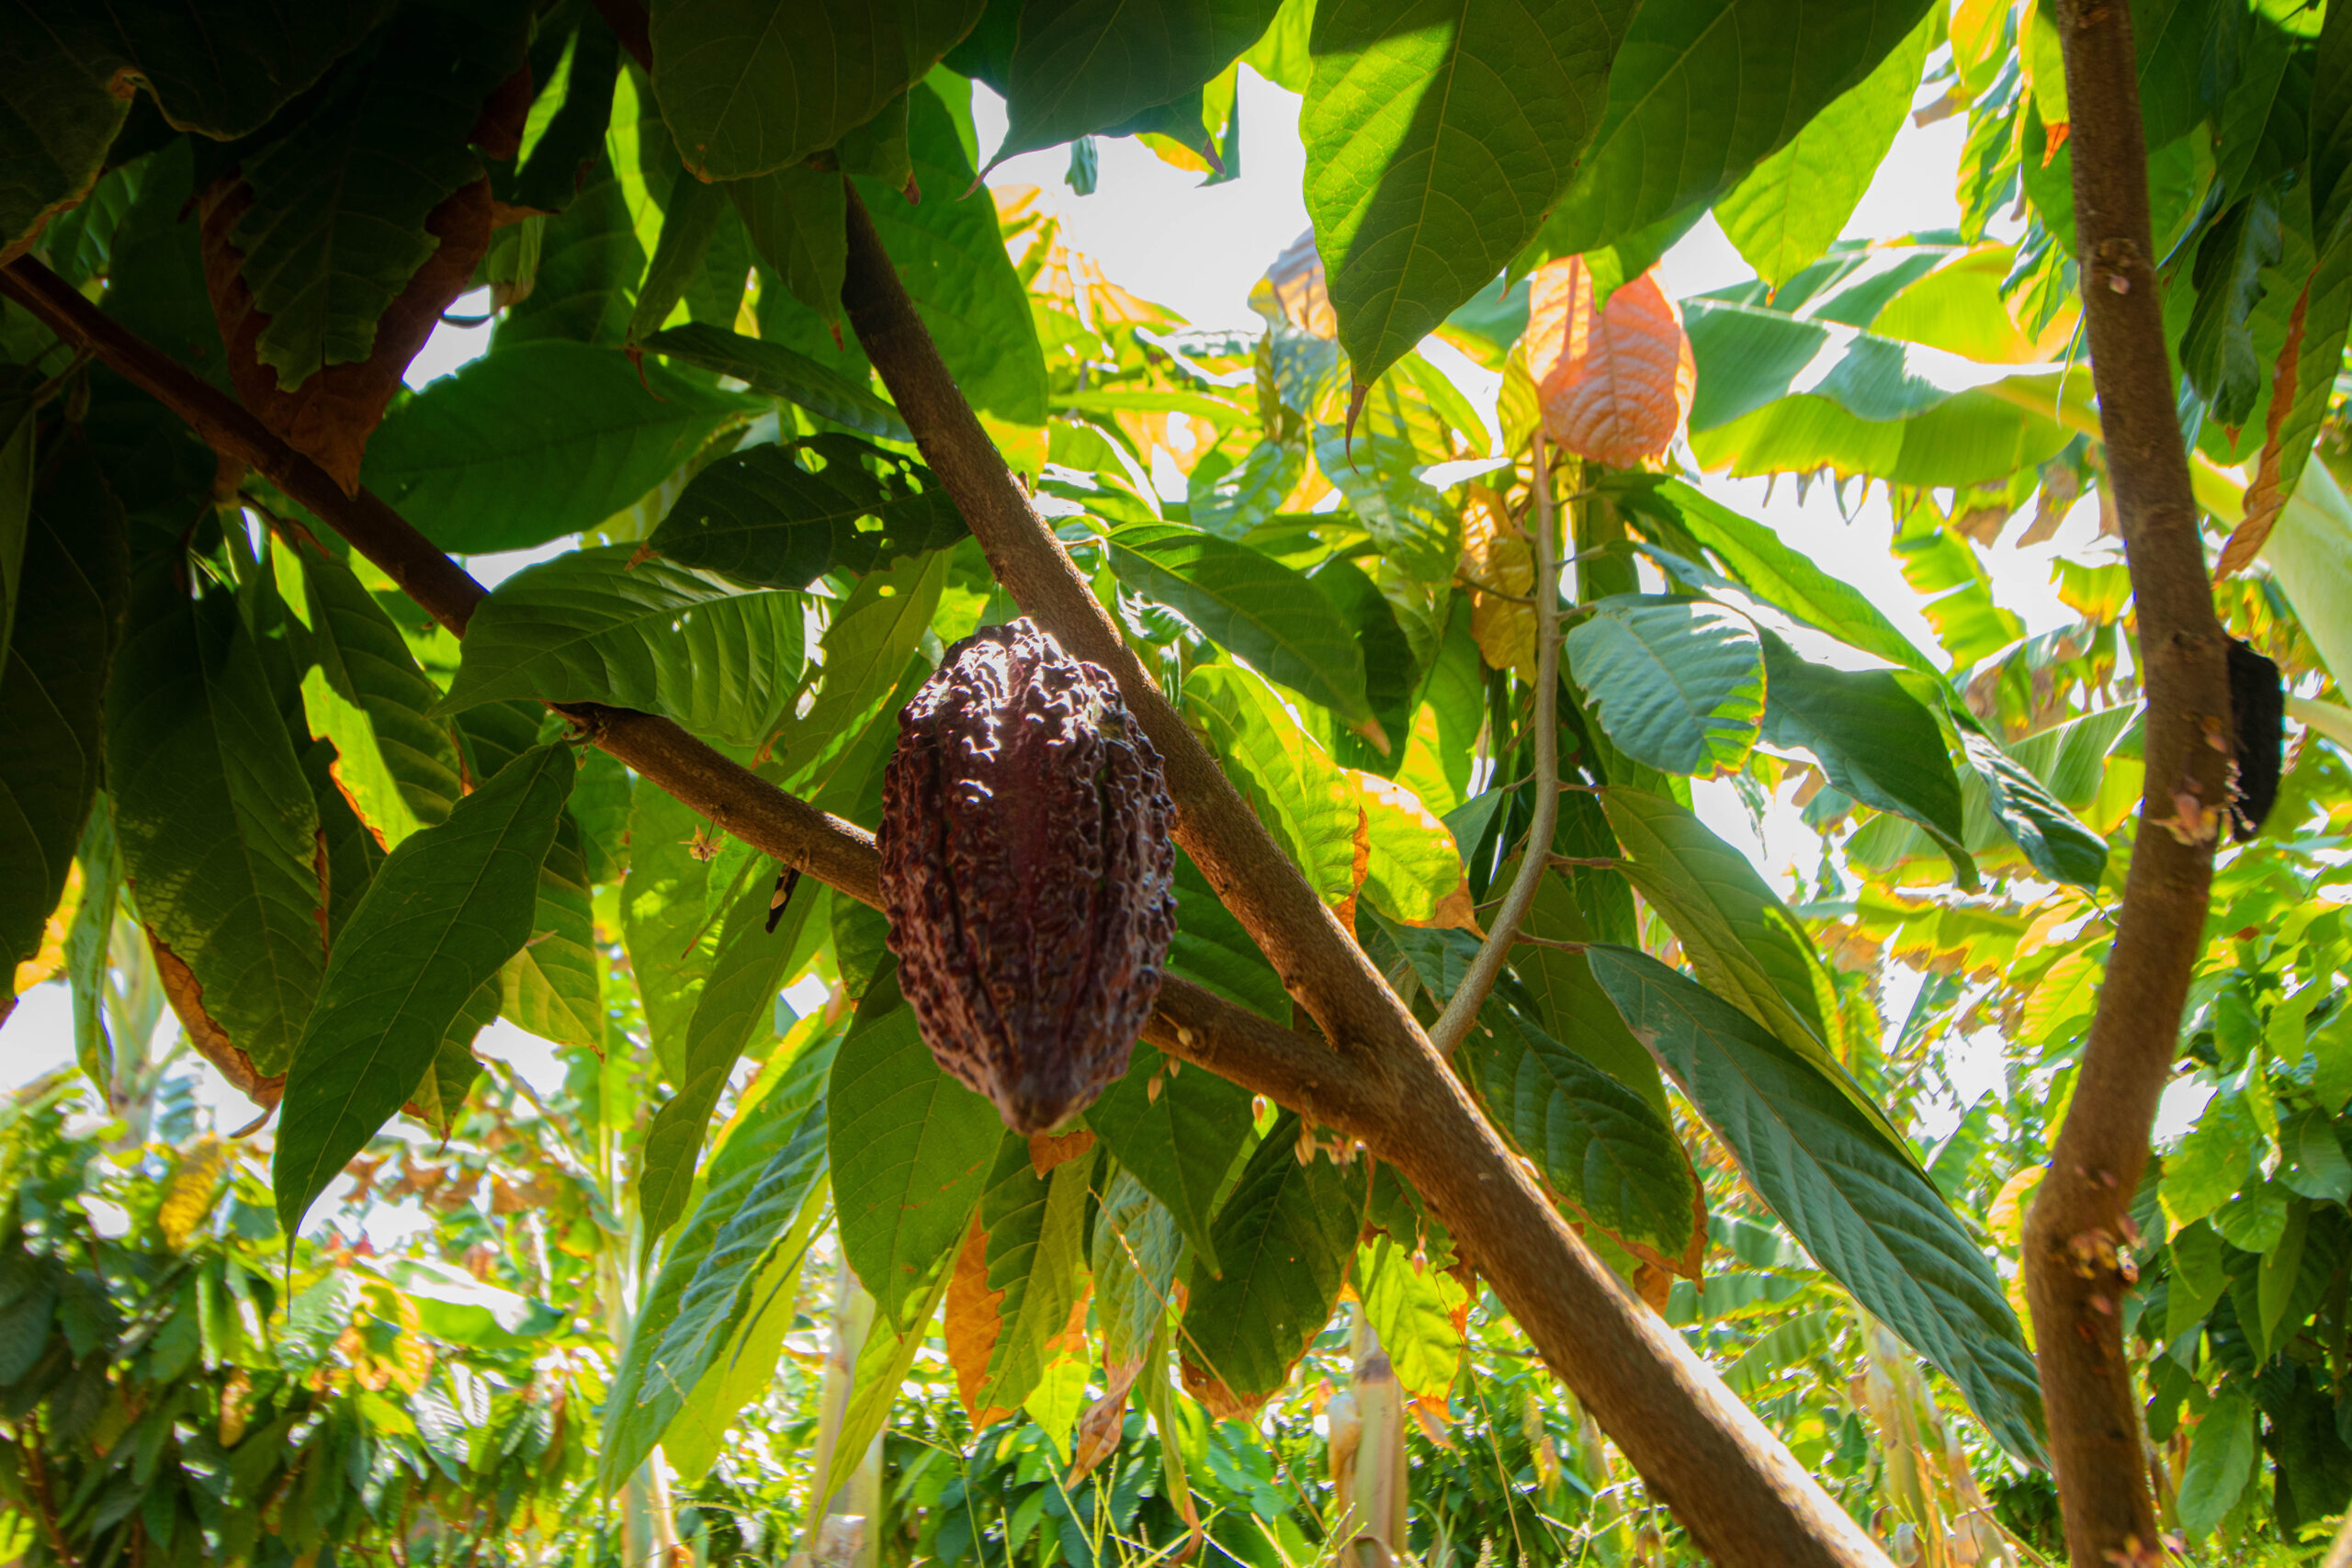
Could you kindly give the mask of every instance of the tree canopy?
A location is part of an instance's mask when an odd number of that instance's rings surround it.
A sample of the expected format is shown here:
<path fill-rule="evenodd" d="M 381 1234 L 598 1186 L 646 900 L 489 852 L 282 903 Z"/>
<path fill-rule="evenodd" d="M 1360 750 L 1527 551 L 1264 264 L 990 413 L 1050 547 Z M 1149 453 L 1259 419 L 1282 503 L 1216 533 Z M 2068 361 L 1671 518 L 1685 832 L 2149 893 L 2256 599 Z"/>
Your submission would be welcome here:
<path fill-rule="evenodd" d="M 0 1557 L 52 1562 L 818 1559 L 830 1564 L 1180 1558 L 1781 1563 L 2306 1561 L 2352 1501 L 2345 895 L 2352 539 L 2343 417 L 2352 278 L 2352 9 L 2281 0 L 1417 5 L 1406 0 L 379 1 L 23 6 L 0 37 L 0 957 L 68 996 L 74 1062 L 0 1110 Z M 1167 765 L 1180 852 L 1168 978 L 1126 1074 L 1067 1126 L 1025 1137 L 934 1063 L 895 976 L 872 845 L 900 710 L 961 637 L 1023 615 L 1110 673 Z M 1298 93 L 1310 234 L 1268 264 L 1252 331 L 1197 327 L 1111 280 L 995 163 L 1066 143 L 1080 192 L 1115 137 L 1215 182 L 1239 178 L 1239 72 Z M 1883 507 L 1931 641 L 1743 507 L 1724 479 L 1774 475 Z M 1907 119 L 1965 121 L 1955 229 L 1841 239 Z M 1819 848 L 1776 883 L 1700 808 L 1727 789 L 1754 814 L 1800 812 Z M 2030 636 L 1996 568 L 2078 519 L 2052 573 L 2072 623 Z M 1677 299 L 1656 264 L 1712 220 L 1754 277 Z M 427 338 L 465 310 L 489 321 L 486 351 L 412 388 Z M 560 1087 L 475 1054 L 494 1020 L 548 1043 Z M 186 1052 L 253 1100 L 249 1127 L 196 1112 Z M 1996 1043 L 1991 1087 L 1957 1088 L 1966 1043 Z M 972 97 L 986 87 L 1008 129 L 983 163 Z"/>

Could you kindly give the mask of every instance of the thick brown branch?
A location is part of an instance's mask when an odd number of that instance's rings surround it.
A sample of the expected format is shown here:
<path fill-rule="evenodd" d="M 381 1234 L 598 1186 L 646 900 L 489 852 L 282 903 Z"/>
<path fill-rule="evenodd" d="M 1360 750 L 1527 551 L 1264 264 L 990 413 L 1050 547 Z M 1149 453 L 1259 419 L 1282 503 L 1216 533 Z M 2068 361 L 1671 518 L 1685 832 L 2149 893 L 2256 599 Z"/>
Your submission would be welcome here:
<path fill-rule="evenodd" d="M 1603 1266 L 1547 1201 L 1343 927 L 1316 896 L 1132 653 L 1046 524 L 1032 508 L 943 363 L 853 186 L 843 302 L 857 335 L 933 467 L 1021 608 L 1076 653 L 1109 669 L 1164 759 L 1184 846 L 1338 1051 L 1316 1051 L 1336 1082 L 1363 1077 L 1367 1115 L 1354 1122 L 1329 1120 L 1413 1180 L 1544 1354 L 1709 1553 L 1720 1562 L 1767 1565 L 1884 1563 L 1877 1549 L 1724 1384 Z"/>
<path fill-rule="evenodd" d="M 2180 1015 L 2206 919 L 2214 837 L 2225 798 L 2229 719 L 2224 637 L 2213 611 L 2191 477 L 2177 416 L 2153 247 L 2131 6 L 2106 0 L 2062 0 L 2057 9 L 2068 87 L 2076 235 L 2089 356 L 2136 607 L 2146 705 L 2146 787 L 2115 942 L 2076 1083 L 2025 1235 L 2024 1263 L 2069 1553 L 2076 1563 L 2156 1563 L 2162 1553 L 2132 1374 L 2120 1335 L 2122 1296 L 2131 1287 L 2129 1205 L 2145 1166 L 2155 1107 L 2176 1055 Z"/>

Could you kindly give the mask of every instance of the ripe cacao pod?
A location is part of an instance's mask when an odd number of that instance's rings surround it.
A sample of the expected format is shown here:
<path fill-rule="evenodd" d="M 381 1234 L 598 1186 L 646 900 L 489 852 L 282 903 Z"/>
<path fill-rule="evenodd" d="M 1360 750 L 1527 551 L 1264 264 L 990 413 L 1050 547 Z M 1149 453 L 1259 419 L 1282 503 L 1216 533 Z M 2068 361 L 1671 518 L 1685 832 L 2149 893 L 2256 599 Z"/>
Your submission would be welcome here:
<path fill-rule="evenodd" d="M 1064 1122 L 1122 1073 L 1159 989 L 1175 924 L 1170 803 L 1156 750 L 1124 705 L 1111 674 L 1069 654 L 1026 618 L 963 639 L 901 712 L 898 742 L 886 774 L 878 882 L 901 987 L 940 1066 L 995 1103 L 1009 1128 L 1033 1134 Z"/>

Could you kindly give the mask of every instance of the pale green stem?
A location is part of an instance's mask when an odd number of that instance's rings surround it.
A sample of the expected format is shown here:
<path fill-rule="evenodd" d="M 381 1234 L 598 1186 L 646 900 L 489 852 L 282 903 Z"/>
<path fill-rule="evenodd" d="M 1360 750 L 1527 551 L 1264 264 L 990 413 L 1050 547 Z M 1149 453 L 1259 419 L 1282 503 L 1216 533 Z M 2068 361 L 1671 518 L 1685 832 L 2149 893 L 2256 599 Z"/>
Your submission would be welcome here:
<path fill-rule="evenodd" d="M 1535 736 L 1533 819 L 1519 872 L 1493 919 L 1486 940 L 1429 1036 L 1440 1054 L 1450 1058 L 1464 1039 L 1508 960 L 1514 941 L 1545 875 L 1558 813 L 1556 688 L 1559 645 L 1558 553 L 1545 439 L 1540 423 L 1532 437 L 1534 555 L 1537 666 L 1532 719 Z"/>

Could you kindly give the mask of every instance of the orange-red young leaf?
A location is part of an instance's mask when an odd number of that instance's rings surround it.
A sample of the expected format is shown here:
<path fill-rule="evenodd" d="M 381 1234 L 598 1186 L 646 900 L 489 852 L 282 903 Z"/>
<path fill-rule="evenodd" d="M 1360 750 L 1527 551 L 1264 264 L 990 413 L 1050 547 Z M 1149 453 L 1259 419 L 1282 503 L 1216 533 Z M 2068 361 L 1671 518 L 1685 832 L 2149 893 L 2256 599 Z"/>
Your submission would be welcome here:
<path fill-rule="evenodd" d="M 1620 287 L 1596 313 L 1592 276 L 1580 255 L 1547 262 L 1533 276 L 1529 326 L 1524 341 L 1528 367 L 1536 384 L 1546 433 L 1557 446 L 1579 457 L 1621 468 L 1631 468 L 1663 455 L 1690 412 L 1695 380 L 1694 362 L 1678 308 L 1659 286 L 1654 270 Z"/>

